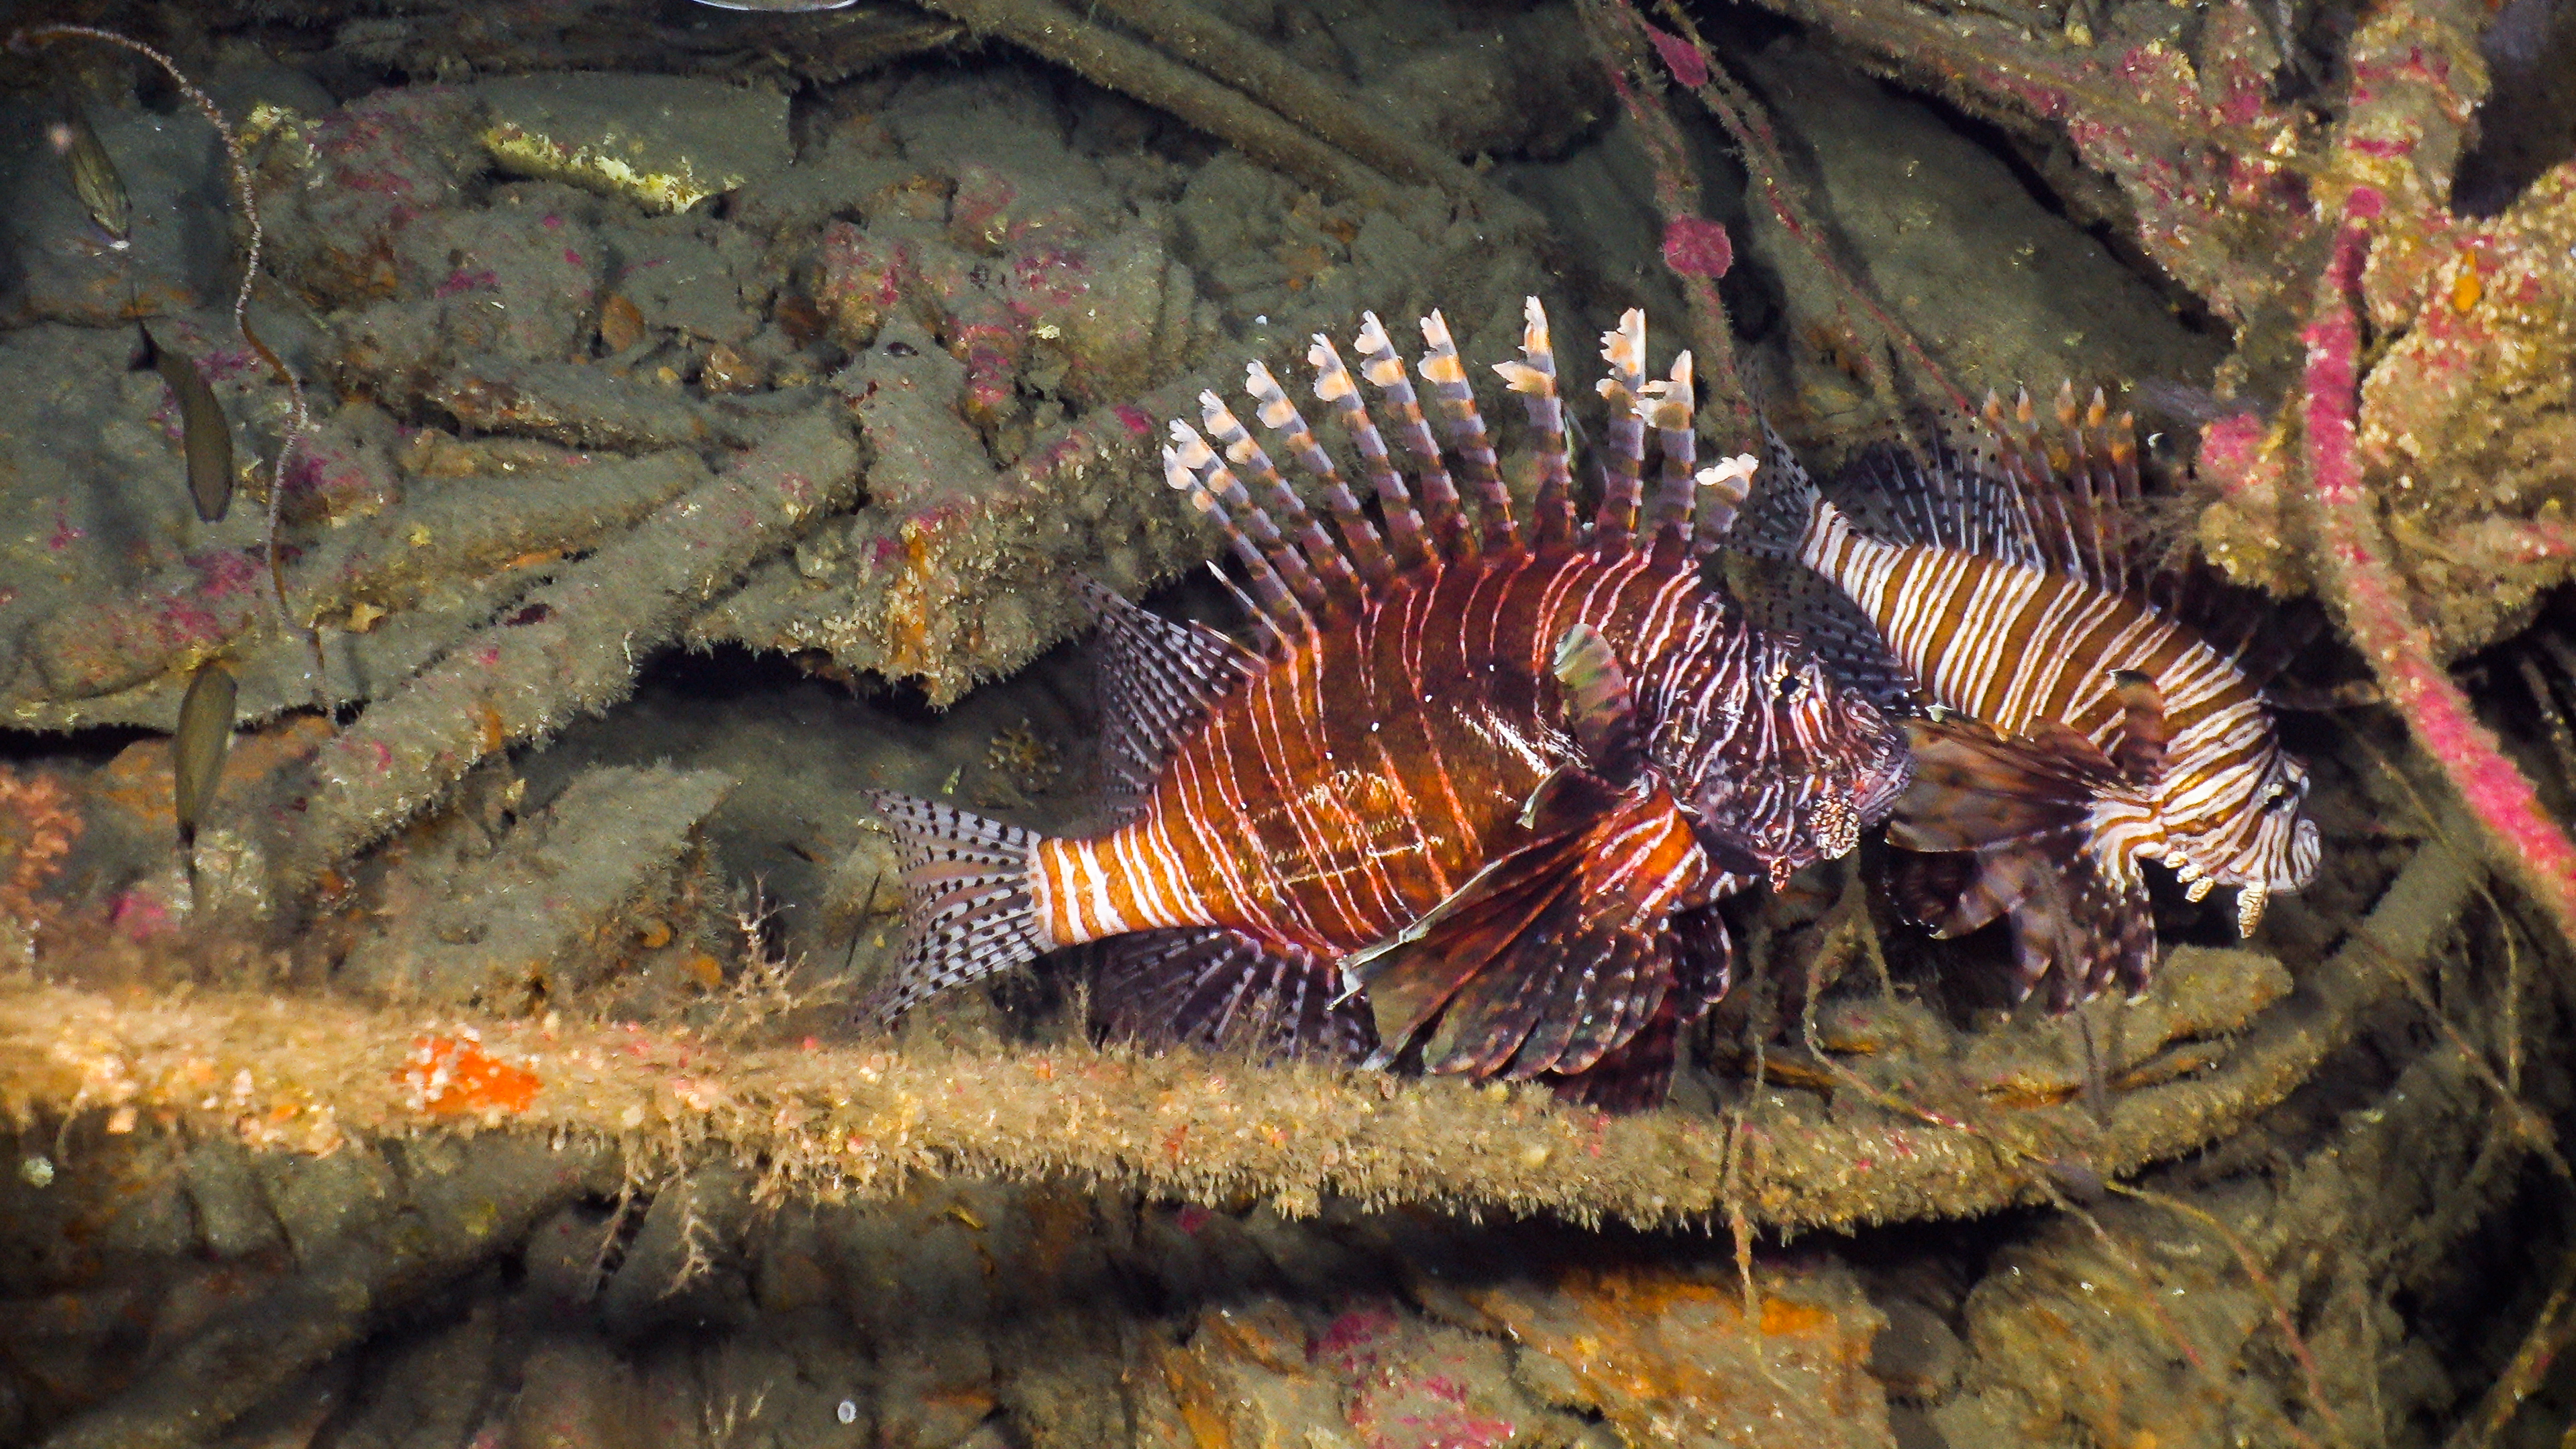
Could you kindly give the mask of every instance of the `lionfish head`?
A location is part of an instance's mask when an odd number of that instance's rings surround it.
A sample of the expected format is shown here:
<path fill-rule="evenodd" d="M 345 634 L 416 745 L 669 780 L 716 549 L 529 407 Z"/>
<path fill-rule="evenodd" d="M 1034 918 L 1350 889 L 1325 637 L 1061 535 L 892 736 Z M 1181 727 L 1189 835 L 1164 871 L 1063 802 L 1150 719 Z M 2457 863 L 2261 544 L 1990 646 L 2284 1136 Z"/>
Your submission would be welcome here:
<path fill-rule="evenodd" d="M 2271 892 L 2299 890 L 2314 879 L 2321 853 L 2319 828 L 2304 808 L 2311 782 L 2306 766 L 2269 741 L 2237 762 L 2197 772 L 2184 769 L 2171 772 L 2163 812 L 2163 857 L 2196 900 L 2213 885 L 2241 887 L 2238 906 L 2240 932 L 2250 934 Z"/>
<path fill-rule="evenodd" d="M 1749 654 L 1736 747 L 1722 749 L 1693 781 L 1692 800 L 1704 833 L 1743 851 L 1775 887 L 1803 866 L 1850 853 L 1865 828 L 1886 817 L 1911 777 L 1913 760 L 1902 733 L 1868 697 L 1844 683 L 1791 636 L 1768 636 Z"/>

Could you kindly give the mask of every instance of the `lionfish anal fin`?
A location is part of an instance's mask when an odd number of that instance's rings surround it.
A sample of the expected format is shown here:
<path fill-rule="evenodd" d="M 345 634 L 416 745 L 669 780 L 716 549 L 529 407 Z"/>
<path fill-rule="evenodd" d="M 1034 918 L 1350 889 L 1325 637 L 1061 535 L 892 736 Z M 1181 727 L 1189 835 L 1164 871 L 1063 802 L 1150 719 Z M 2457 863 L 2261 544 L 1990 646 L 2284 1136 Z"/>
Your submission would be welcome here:
<path fill-rule="evenodd" d="M 1103 1020 L 1113 1034 L 1218 1049 L 1237 1047 L 1349 1060 L 1373 1047 L 1366 1011 L 1342 998 L 1336 974 L 1326 961 L 1219 926 L 1131 932 L 1102 942 L 1099 975 Z"/>

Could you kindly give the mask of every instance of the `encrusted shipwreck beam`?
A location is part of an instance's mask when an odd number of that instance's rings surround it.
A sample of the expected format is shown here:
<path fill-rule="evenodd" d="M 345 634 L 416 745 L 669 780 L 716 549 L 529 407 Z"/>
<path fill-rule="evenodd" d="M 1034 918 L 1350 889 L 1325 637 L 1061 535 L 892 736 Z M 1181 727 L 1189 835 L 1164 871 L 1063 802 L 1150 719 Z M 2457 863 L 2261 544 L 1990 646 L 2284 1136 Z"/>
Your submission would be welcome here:
<path fill-rule="evenodd" d="M 1034 1052 L 875 1043 L 731 1050 L 705 1038 L 644 1028 L 443 1019 L 328 1000 L 213 993 L 132 997 L 37 983 L 0 989 L 0 1111 L 22 1123 L 104 1110 L 124 1126 L 234 1133 L 262 1146 L 328 1152 L 351 1140 L 498 1129 L 563 1143 L 613 1140 L 650 1169 L 727 1158 L 761 1172 L 766 1191 L 882 1199 L 919 1176 L 1072 1177 L 1210 1205 L 1261 1194 L 1291 1213 L 1312 1212 L 1329 1193 L 1368 1203 L 1660 1224 L 1702 1223 L 1737 1205 L 1758 1221 L 1789 1227 L 1966 1215 L 2050 1197 L 2065 1171 L 2121 1176 L 2228 1132 L 2296 1088 L 2443 936 L 2477 883 L 2477 866 L 2438 841 L 2422 846 L 2349 941 L 2244 1033 L 2214 1068 L 2122 1094 L 2100 1126 L 2080 1103 L 1943 1115 L 1852 1095 L 1826 1107 L 1805 1091 L 1753 1093 L 1741 1118 L 1669 1110 L 1618 1119 L 1558 1108 L 1545 1092 L 1188 1055 L 1150 1057 L 1076 1047 Z"/>

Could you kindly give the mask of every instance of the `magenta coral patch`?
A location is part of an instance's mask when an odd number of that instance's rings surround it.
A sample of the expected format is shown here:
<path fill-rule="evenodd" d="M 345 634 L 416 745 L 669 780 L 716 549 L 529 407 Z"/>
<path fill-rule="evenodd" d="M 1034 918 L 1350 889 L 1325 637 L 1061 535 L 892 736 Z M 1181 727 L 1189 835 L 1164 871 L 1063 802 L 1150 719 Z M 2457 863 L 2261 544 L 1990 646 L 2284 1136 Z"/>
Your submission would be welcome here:
<path fill-rule="evenodd" d="M 1662 243 L 1662 256 L 1667 266 L 1678 275 L 1722 278 L 1731 268 L 1733 258 L 1731 240 L 1722 225 L 1696 216 L 1678 216 L 1669 220 Z"/>
<path fill-rule="evenodd" d="M 1647 32 L 1657 51 L 1676 80 L 1686 88 L 1696 88 L 1706 83 L 1709 75 L 1706 59 L 1700 51 L 1686 40 L 1653 26 L 1646 26 Z"/>

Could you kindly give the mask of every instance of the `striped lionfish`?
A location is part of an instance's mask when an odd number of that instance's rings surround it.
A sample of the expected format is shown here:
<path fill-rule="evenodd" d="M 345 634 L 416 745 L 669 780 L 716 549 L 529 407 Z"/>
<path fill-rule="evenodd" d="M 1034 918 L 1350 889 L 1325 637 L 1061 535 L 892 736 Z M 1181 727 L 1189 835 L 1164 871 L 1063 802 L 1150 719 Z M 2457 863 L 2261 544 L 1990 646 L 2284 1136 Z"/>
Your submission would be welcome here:
<path fill-rule="evenodd" d="M 2022 996 L 2046 976 L 2058 1010 L 2117 981 L 2138 992 L 2156 960 L 2155 932 L 2139 861 L 2167 863 L 2196 902 L 2217 885 L 2236 886 L 2239 934 L 2252 934 L 2271 892 L 2304 887 L 2319 865 L 2319 831 L 2303 811 L 2308 771 L 2281 748 L 2270 710 L 2249 666 L 2184 623 L 2174 604 L 2178 576 L 2149 567 L 2131 536 L 2140 494 L 2132 419 L 2111 419 L 2098 391 L 2084 410 L 2061 389 L 2055 435 L 2044 435 L 2026 393 L 2010 413 L 1990 397 L 1966 453 L 1935 437 L 1923 455 L 1890 448 L 1868 454 L 1843 495 L 1869 526 L 1824 499 L 1776 434 L 1769 439 L 1772 481 L 1746 522 L 1747 547 L 1800 561 L 1860 608 L 1876 631 L 1811 628 L 1819 649 L 1896 713 L 1921 712 L 1906 722 L 1918 768 L 1889 825 L 1889 842 L 1913 853 L 1897 869 L 1898 905 L 1941 937 L 1966 933 L 2009 916 Z"/>
<path fill-rule="evenodd" d="M 1849 850 L 1902 789 L 1910 769 L 1901 734 L 1795 641 L 1754 631 L 1699 571 L 1729 527 L 1756 465 L 1750 454 L 1694 471 L 1690 357 L 1648 382 L 1642 312 L 1603 338 L 1610 411 L 1601 504 L 1580 530 L 1545 313 L 1531 299 L 1520 360 L 1497 365 L 1537 432 L 1541 476 L 1527 529 L 1516 517 L 1456 349 L 1438 312 L 1424 320 L 1420 372 L 1452 445 L 1444 457 L 1402 362 L 1373 314 L 1356 335 L 1360 363 L 1414 468 L 1400 476 L 1351 372 L 1325 337 L 1313 339 L 1314 391 L 1346 432 L 1379 507 L 1369 515 L 1270 371 L 1255 362 L 1247 377 L 1260 421 L 1319 485 L 1336 540 L 1214 392 L 1201 395 L 1205 433 L 1175 421 L 1165 477 L 1222 527 L 1247 579 L 1261 645 L 1160 618 L 1096 589 L 1103 639 L 1104 765 L 1119 822 L 1100 835 L 1055 839 L 898 794 L 874 797 L 904 852 L 913 941 L 877 1012 L 887 1020 L 934 993 L 1080 942 L 1104 942 L 1097 992 L 1111 1030 L 1492 1078 L 1539 1079 L 1602 1108 L 1652 1105 L 1666 1094 L 1679 1030 L 1725 994 L 1733 952 L 1715 900 Z M 1661 476 L 1646 499 L 1644 432 L 1658 433 Z"/>

